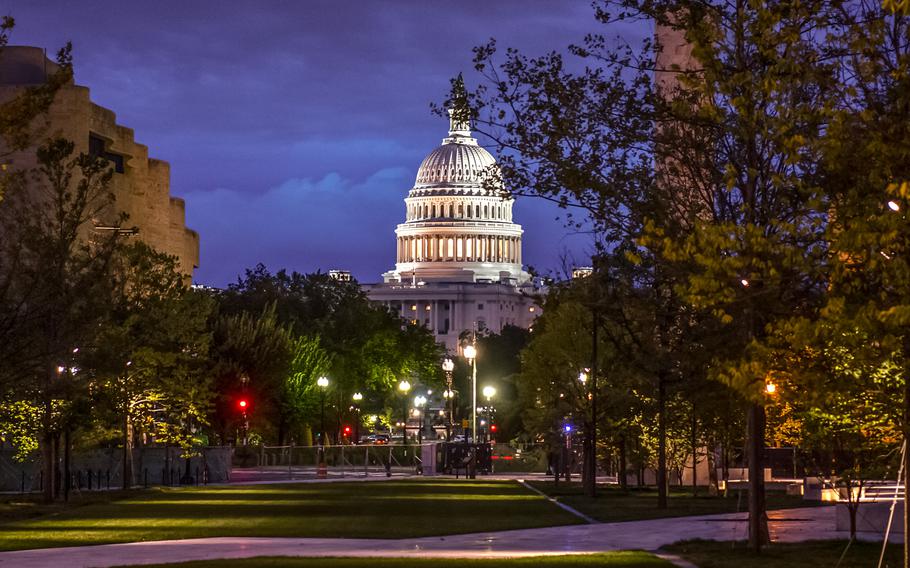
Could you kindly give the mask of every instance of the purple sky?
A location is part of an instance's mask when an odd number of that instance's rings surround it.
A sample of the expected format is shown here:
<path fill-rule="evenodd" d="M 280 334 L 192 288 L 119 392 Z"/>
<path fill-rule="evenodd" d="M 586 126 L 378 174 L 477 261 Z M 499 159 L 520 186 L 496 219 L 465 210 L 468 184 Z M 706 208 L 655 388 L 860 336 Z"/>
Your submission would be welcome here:
<path fill-rule="evenodd" d="M 394 227 L 405 218 L 403 201 L 422 159 L 446 136 L 447 122 L 429 113 L 429 102 L 444 100 L 451 77 L 462 71 L 472 86 L 471 48 L 495 36 L 501 49 L 511 45 L 532 56 L 580 42 L 586 32 L 600 31 L 588 1 L 497 0 L 449 2 L 417 0 L 393 2 L 364 1 L 232 2 L 199 1 L 109 2 L 12 0 L 3 8 L 18 21 L 11 43 L 46 47 L 50 54 L 66 41 L 73 40 L 77 82 L 90 87 L 94 101 L 117 112 L 119 122 L 134 129 L 137 141 L 150 146 L 150 155 L 171 162 L 171 193 L 187 200 L 187 224 L 201 233 L 202 255 L 197 282 L 222 286 L 256 262 L 303 271 L 347 267 L 363 282 L 374 282 L 394 264 Z M 543 271 L 559 269 L 561 256 L 568 250 L 581 260 L 588 249 L 588 236 L 569 234 L 557 218 L 562 212 L 543 201 L 523 197 L 515 206 L 515 220 L 524 226 L 524 261 Z"/>

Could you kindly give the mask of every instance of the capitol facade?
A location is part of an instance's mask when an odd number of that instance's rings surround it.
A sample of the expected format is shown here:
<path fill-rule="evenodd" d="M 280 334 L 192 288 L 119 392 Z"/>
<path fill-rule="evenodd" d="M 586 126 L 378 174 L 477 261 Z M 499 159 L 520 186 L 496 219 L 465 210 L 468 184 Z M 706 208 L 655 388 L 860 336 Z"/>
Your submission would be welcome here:
<path fill-rule="evenodd" d="M 514 199 L 504 192 L 495 159 L 471 137 L 470 123 L 452 115 L 448 137 L 421 162 L 414 185 L 405 200 L 406 218 L 396 229 L 396 263 L 393 269 L 383 274 L 383 283 L 363 285 L 371 300 L 384 304 L 407 320 L 426 326 L 451 353 L 460 353 L 459 336 L 465 332 L 490 330 L 498 333 L 507 325 L 529 328 L 540 311 L 534 300 L 541 291 L 539 283 L 523 270 L 521 246 L 522 227 L 513 222 L 512 210 Z"/>

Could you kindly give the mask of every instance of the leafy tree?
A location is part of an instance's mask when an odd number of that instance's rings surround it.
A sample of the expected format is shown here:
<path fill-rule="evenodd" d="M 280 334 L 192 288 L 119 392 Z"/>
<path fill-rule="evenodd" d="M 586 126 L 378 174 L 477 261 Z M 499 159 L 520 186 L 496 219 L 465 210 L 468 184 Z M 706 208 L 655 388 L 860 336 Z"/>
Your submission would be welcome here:
<path fill-rule="evenodd" d="M 122 248 L 116 258 L 114 276 L 115 285 L 109 314 L 97 339 L 96 348 L 87 350 L 90 364 L 100 387 L 100 395 L 119 426 L 123 451 L 123 487 L 128 488 L 133 484 L 132 453 L 137 433 L 147 434 L 158 440 L 180 445 L 188 456 L 198 442 L 192 432 L 206 423 L 212 396 L 208 361 L 209 341 L 208 320 L 215 303 L 209 297 L 191 291 L 179 269 L 176 257 L 158 253 L 142 242 L 136 242 Z"/>
<path fill-rule="evenodd" d="M 55 401 L 73 399 L 73 391 L 86 386 L 71 371 L 74 349 L 92 342 L 102 320 L 110 288 L 110 263 L 116 244 L 116 234 L 107 235 L 93 232 L 92 220 L 103 215 L 113 204 L 113 197 L 108 188 L 112 173 L 106 162 L 84 154 L 75 156 L 73 143 L 57 138 L 38 148 L 36 155 L 38 166 L 30 175 L 28 193 L 8 199 L 0 213 L 6 238 L 0 244 L 0 271 L 5 279 L 1 294 L 4 341 L 0 341 L 0 360 L 4 360 L 4 386 L 16 399 L 33 402 L 41 411 L 41 444 L 44 454 L 45 495 L 50 500 L 54 496 L 56 467 L 55 441 L 61 430 L 61 415 Z"/>

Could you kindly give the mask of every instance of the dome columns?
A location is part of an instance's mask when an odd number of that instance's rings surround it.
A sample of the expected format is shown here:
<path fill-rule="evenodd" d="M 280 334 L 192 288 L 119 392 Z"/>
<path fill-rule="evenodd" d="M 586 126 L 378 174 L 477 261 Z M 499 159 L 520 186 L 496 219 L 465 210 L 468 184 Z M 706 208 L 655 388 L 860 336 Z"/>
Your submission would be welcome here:
<path fill-rule="evenodd" d="M 452 234 L 430 234 L 397 237 L 397 263 L 450 262 L 480 262 L 521 264 L 521 245 L 519 236 Z"/>

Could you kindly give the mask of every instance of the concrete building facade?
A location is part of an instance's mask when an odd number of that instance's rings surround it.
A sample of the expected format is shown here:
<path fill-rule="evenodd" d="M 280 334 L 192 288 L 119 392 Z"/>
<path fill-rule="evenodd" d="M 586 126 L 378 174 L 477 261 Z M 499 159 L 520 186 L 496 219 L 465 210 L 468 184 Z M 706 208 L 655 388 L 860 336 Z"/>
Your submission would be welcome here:
<path fill-rule="evenodd" d="M 102 218 L 93 220 L 95 227 L 110 226 L 122 211 L 129 216 L 123 227 L 137 229 L 136 236 L 158 251 L 175 256 L 179 259 L 180 270 L 190 279 L 199 264 L 199 234 L 185 226 L 185 200 L 170 195 L 170 168 L 169 163 L 149 157 L 148 147 L 135 141 L 133 130 L 118 123 L 114 112 L 92 102 L 89 89 L 71 82 L 60 89 L 49 112 L 38 119 L 41 124 L 35 125 L 46 137 L 61 137 L 74 142 L 76 153 L 89 153 L 109 159 L 114 171 L 110 188 L 115 197 L 114 210 L 106 212 Z M 25 88 L 43 83 L 58 68 L 55 63 L 47 59 L 44 50 L 36 47 L 9 46 L 0 51 L 0 101 L 8 101 Z M 5 158 L 5 168 L 24 169 L 34 165 L 34 151 L 13 153 Z"/>
<path fill-rule="evenodd" d="M 448 137 L 420 163 L 414 186 L 405 200 L 405 221 L 396 227 L 396 263 L 393 269 L 383 274 L 383 283 L 363 285 L 370 298 L 387 306 L 407 320 L 426 326 L 452 354 L 460 351 L 459 336 L 466 331 L 500 331 L 507 325 L 529 328 L 540 311 L 534 300 L 541 291 L 540 285 L 523 270 L 521 246 L 522 227 L 513 222 L 512 211 L 514 200 L 503 190 L 495 159 L 471 137 L 470 123 L 452 117 Z"/>

